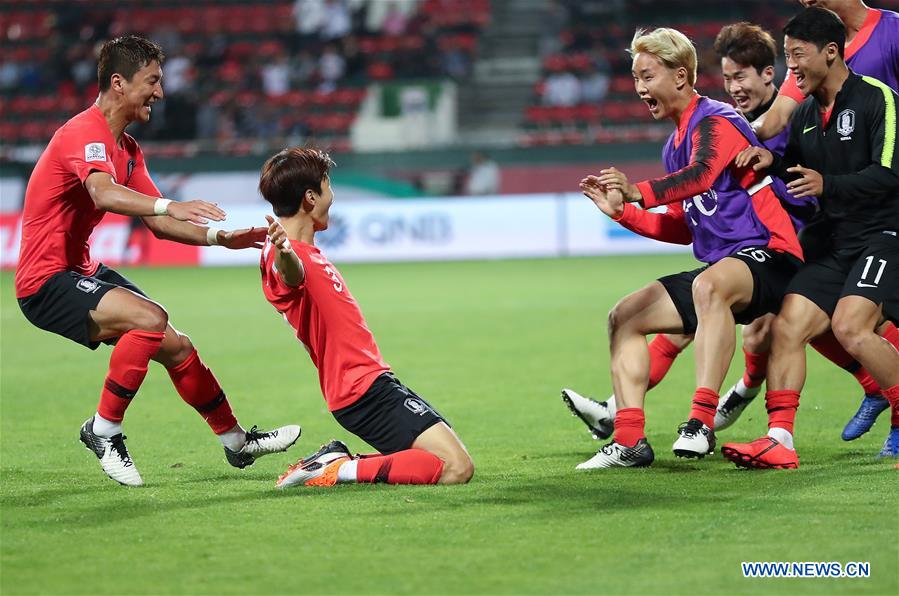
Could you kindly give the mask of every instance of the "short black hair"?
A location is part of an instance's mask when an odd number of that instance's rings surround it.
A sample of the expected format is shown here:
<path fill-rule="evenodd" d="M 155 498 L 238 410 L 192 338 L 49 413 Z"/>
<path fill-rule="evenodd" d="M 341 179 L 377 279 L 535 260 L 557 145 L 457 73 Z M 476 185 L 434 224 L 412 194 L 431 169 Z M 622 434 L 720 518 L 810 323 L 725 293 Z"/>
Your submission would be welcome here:
<path fill-rule="evenodd" d="M 310 189 L 321 195 L 323 182 L 329 175 L 329 171 L 335 164 L 327 152 L 312 148 L 293 147 L 284 149 L 267 160 L 263 166 L 259 186 L 260 194 L 272 205 L 275 215 L 279 217 L 289 217 L 297 214 L 302 204 L 306 191 Z"/>
<path fill-rule="evenodd" d="M 165 56 L 160 46 L 154 42 L 135 35 L 125 35 L 105 42 L 101 47 L 98 65 L 98 85 L 100 91 L 107 91 L 111 85 L 111 77 L 117 73 L 123 76 L 126 80 L 130 81 L 137 71 L 155 61 L 162 65 L 165 60 Z"/>
<path fill-rule="evenodd" d="M 832 42 L 837 45 L 839 56 L 843 59 L 846 36 L 846 29 L 844 24 L 835 13 L 827 9 L 819 7 L 810 7 L 805 9 L 790 20 L 783 29 L 784 36 L 815 44 L 819 51 Z"/>
<path fill-rule="evenodd" d="M 759 26 L 748 22 L 741 22 L 723 27 L 718 34 L 714 42 L 714 50 L 719 58 L 729 58 L 741 66 L 753 66 L 759 75 L 769 66 L 774 66 L 777 50 L 774 40 L 770 34 Z"/>

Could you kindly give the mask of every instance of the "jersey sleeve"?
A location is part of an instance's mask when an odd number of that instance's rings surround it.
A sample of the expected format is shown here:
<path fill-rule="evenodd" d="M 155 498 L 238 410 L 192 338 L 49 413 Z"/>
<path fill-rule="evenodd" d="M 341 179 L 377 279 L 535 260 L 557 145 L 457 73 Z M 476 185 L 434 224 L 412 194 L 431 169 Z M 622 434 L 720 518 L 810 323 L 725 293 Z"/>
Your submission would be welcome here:
<path fill-rule="evenodd" d="M 110 132 L 98 130 L 82 126 L 66 126 L 58 134 L 58 155 L 61 166 L 67 171 L 77 176 L 82 184 L 92 172 L 97 171 L 108 173 L 115 179 L 116 173 L 111 157 L 114 140 Z"/>
<path fill-rule="evenodd" d="M 791 71 L 788 70 L 783 82 L 779 90 L 779 94 L 788 97 L 797 103 L 801 104 L 806 98 L 797 86 L 795 79 Z"/>
<path fill-rule="evenodd" d="M 264 247 L 260 266 L 262 279 L 263 291 L 267 300 L 280 312 L 286 311 L 294 300 L 300 297 L 305 292 L 305 280 L 297 287 L 287 285 L 283 280 L 275 265 L 272 245 L 268 241 Z"/>
<path fill-rule="evenodd" d="M 138 192 L 154 197 L 162 197 L 162 194 L 151 178 L 145 161 L 143 153 L 139 146 L 135 144 L 136 145 L 134 169 L 128 182 L 127 187 Z"/>
<path fill-rule="evenodd" d="M 670 243 L 688 245 L 693 241 L 692 234 L 686 223 L 682 206 L 678 203 L 668 204 L 666 213 L 657 213 L 641 209 L 630 203 L 626 203 L 622 215 L 616 221 L 627 229 L 646 237 Z"/>
<path fill-rule="evenodd" d="M 879 81 L 865 77 L 865 81 L 879 88 L 880 93 L 866 107 L 865 121 L 869 129 L 868 137 L 872 163 L 861 170 L 850 174 L 836 175 L 823 175 L 823 192 L 824 196 L 843 197 L 858 200 L 859 197 L 878 196 L 899 190 L 899 158 L 896 151 L 896 138 L 899 133 L 899 123 L 897 119 L 896 93 Z"/>
<path fill-rule="evenodd" d="M 636 186 L 640 189 L 645 207 L 652 207 L 677 202 L 703 193 L 709 190 L 720 175 L 733 161 L 738 153 L 749 146 L 749 142 L 735 126 L 721 116 L 704 117 L 694 129 L 691 136 L 692 147 L 690 162 L 686 167 L 660 178 L 640 182 Z"/>

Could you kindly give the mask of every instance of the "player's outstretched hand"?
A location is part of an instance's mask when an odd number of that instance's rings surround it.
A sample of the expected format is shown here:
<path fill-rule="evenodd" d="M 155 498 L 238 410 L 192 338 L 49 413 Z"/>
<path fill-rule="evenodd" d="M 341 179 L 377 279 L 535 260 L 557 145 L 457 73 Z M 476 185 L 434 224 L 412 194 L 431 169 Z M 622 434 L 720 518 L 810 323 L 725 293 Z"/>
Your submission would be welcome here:
<path fill-rule="evenodd" d="M 266 215 L 266 219 L 269 225 L 267 230 L 267 234 L 273 244 L 280 252 L 285 253 L 292 252 L 292 247 L 286 231 L 280 222 L 274 219 L 272 216 Z"/>
<path fill-rule="evenodd" d="M 772 165 L 774 160 L 773 155 L 770 151 L 764 148 L 752 146 L 745 149 L 740 152 L 734 160 L 734 165 L 738 168 L 748 167 L 752 163 L 754 172 L 766 169 Z"/>
<path fill-rule="evenodd" d="M 610 190 L 621 190 L 625 200 L 629 202 L 636 202 L 642 200 L 642 194 L 636 185 L 630 184 L 626 175 L 622 172 L 613 167 L 601 170 L 598 179 L 601 184 Z"/>
<path fill-rule="evenodd" d="M 173 201 L 168 204 L 167 211 L 169 216 L 181 221 L 188 221 L 192 223 L 202 225 L 207 224 L 209 220 L 220 221 L 224 220 L 226 216 L 225 212 L 215 204 L 199 200 L 180 202 Z"/>
<path fill-rule="evenodd" d="M 823 178 L 820 173 L 814 170 L 800 166 L 787 168 L 787 172 L 793 173 L 800 176 L 787 184 L 787 188 L 794 197 L 801 198 L 811 196 L 820 196 L 823 192 Z"/>
<path fill-rule="evenodd" d="M 227 248 L 236 250 L 240 249 L 253 248 L 261 249 L 267 233 L 267 228 L 263 227 L 253 227 L 229 231 L 219 231 L 218 244 Z"/>
<path fill-rule="evenodd" d="M 614 189 L 608 189 L 600 183 L 598 176 L 590 175 L 583 179 L 580 183 L 580 187 L 584 195 L 591 199 L 601 211 L 610 217 L 617 218 L 623 214 L 624 208 L 624 197 L 620 190 Z"/>

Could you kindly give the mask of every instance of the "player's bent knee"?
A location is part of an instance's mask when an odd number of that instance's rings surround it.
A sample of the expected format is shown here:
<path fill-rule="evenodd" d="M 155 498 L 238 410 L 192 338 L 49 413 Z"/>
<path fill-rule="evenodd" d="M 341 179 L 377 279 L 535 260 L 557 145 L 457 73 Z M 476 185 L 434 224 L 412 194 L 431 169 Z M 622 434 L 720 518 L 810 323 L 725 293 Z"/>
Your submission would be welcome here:
<path fill-rule="evenodd" d="M 853 320 L 852 316 L 840 316 L 840 313 L 836 313 L 832 322 L 832 330 L 834 335 L 847 352 L 854 355 L 859 351 L 864 340 L 865 332 L 860 326 L 858 321 Z"/>
<path fill-rule="evenodd" d="M 154 303 L 147 302 L 134 312 L 131 317 L 131 328 L 155 332 L 164 332 L 168 324 L 168 314 L 162 307 Z"/>
<path fill-rule="evenodd" d="M 722 294 L 720 290 L 720 280 L 713 276 L 700 275 L 692 282 L 692 292 L 694 303 L 697 309 L 706 308 L 722 301 Z"/>
<path fill-rule="evenodd" d="M 465 453 L 460 454 L 456 454 L 444 460 L 444 465 L 439 482 L 442 484 L 464 484 L 469 482 L 473 476 L 474 472 L 474 465 L 470 457 Z"/>

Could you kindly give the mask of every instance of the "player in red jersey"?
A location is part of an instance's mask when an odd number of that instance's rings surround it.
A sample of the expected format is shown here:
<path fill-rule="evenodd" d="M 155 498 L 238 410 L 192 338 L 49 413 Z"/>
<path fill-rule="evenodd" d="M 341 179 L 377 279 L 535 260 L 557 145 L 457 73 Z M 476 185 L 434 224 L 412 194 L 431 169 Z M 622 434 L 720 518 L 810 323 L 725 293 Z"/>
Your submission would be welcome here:
<path fill-rule="evenodd" d="M 410 484 L 467 483 L 473 475 L 473 464 L 463 444 L 444 418 L 422 398 L 399 382 L 383 359 L 359 308 L 339 272 L 314 244 L 315 233 L 327 229 L 333 196 L 328 173 L 333 163 L 327 154 L 313 149 L 294 148 L 282 150 L 264 164 L 259 189 L 264 198 L 271 203 L 278 222 L 268 216 L 268 237 L 260 262 L 263 292 L 270 303 L 296 331 L 296 337 L 303 343 L 319 373 L 321 388 L 328 408 L 340 424 L 378 450 L 381 454 L 352 456 L 346 445 L 336 439 L 289 468 L 277 481 L 278 488 L 300 485 L 330 486 L 340 482 Z"/>
<path fill-rule="evenodd" d="M 142 152 L 134 138 L 124 132 L 129 123 L 149 121 L 153 104 L 163 98 L 162 77 L 163 52 L 158 45 L 136 36 L 125 36 L 104 43 L 98 65 L 99 96 L 96 103 L 59 128 L 38 161 L 26 188 L 19 264 L 15 276 L 16 295 L 21 309 L 30 323 L 95 350 L 101 342 L 114 346 L 96 414 L 82 425 L 79 438 L 98 457 L 105 473 L 123 485 L 140 486 L 143 482 L 125 446 L 121 420 L 147 373 L 150 359 L 165 366 L 180 397 L 199 412 L 222 441 L 228 462 L 242 469 L 259 456 L 288 449 L 298 438 L 301 427 L 292 424 L 270 432 L 245 431 L 239 424 L 218 382 L 198 355 L 189 338 L 172 327 L 166 310 L 124 277 L 90 257 L 88 239 L 107 211 L 141 218 L 157 237 L 193 245 L 219 244 L 233 250 L 261 246 L 265 228 L 225 231 L 203 225 L 226 215 L 216 205 L 205 201 L 173 202 L 163 198 L 149 176 Z"/>

